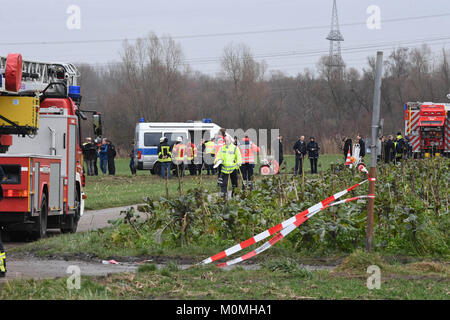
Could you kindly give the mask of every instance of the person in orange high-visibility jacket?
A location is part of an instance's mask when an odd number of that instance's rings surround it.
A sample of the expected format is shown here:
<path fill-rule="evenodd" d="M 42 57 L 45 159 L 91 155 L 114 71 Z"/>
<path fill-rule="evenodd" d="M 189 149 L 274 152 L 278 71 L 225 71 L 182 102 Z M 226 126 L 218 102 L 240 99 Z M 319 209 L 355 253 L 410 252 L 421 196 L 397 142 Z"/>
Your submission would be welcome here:
<path fill-rule="evenodd" d="M 193 143 L 191 142 L 187 144 L 186 149 L 186 158 L 188 162 L 188 168 L 191 176 L 192 175 L 197 175 L 197 170 L 196 164 L 198 155 L 198 151 L 197 146 Z"/>
<path fill-rule="evenodd" d="M 250 187 L 248 188 L 252 189 L 252 181 L 253 172 L 255 165 L 255 154 L 261 150 L 257 145 L 250 141 L 249 137 L 245 136 L 242 140 L 242 142 L 239 146 L 242 158 L 242 163 L 241 170 L 243 181 L 243 188 Z"/>
<path fill-rule="evenodd" d="M 186 145 L 182 144 L 183 138 L 181 137 L 182 136 L 178 137 L 174 146 L 173 145 L 172 154 L 172 161 L 175 165 L 176 167 L 177 173 L 180 177 L 184 176 L 184 163 L 186 155 Z"/>

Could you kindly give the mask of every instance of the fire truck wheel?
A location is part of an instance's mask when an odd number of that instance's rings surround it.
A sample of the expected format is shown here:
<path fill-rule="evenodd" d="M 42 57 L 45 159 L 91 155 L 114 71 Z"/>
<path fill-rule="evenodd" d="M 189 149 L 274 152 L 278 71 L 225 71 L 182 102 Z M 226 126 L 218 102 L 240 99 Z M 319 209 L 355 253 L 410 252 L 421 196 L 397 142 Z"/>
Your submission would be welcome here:
<path fill-rule="evenodd" d="M 48 210 L 47 197 L 45 193 L 43 193 L 42 198 L 40 213 L 39 218 L 38 216 L 36 227 L 33 233 L 33 238 L 37 240 L 43 238 L 45 238 L 47 234 L 47 226 Z"/>
<path fill-rule="evenodd" d="M 80 203 L 80 196 L 78 187 L 77 186 L 77 191 L 75 195 L 75 200 L 76 208 L 75 213 L 70 215 L 68 218 L 70 227 L 66 228 L 61 228 L 61 233 L 75 233 L 77 230 L 78 222 L 80 218 L 80 210 L 81 212 Z"/>

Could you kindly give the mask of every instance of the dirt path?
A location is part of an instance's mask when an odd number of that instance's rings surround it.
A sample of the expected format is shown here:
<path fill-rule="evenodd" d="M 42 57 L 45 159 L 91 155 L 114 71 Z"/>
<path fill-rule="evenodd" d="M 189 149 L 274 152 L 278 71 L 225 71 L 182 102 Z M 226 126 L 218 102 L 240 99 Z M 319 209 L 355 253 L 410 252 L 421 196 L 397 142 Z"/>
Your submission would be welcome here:
<path fill-rule="evenodd" d="M 108 221 L 112 219 L 116 219 L 120 217 L 120 211 L 133 207 L 136 209 L 136 205 L 132 206 L 130 205 L 128 206 L 111 208 L 96 210 L 92 210 L 86 211 L 80 219 L 78 226 L 77 232 L 81 232 L 103 228 L 109 226 Z"/>
<path fill-rule="evenodd" d="M 111 273 L 126 272 L 135 272 L 138 266 L 126 265 L 107 265 L 97 262 L 90 262 L 71 260 L 66 261 L 62 260 L 49 260 L 33 258 L 27 258 L 26 260 L 16 259 L 13 257 L 7 261 L 7 277 L 3 279 L 0 279 L 0 283 L 4 281 L 18 278 L 31 279 L 29 278 L 39 279 L 63 277 L 69 276 L 74 272 L 67 269 L 71 266 L 75 266 L 79 268 L 80 274 L 85 276 L 89 275 L 96 276 L 106 275 Z"/>
<path fill-rule="evenodd" d="M 33 258 L 15 258 L 13 254 L 7 258 L 7 275 L 6 279 L 21 278 L 33 278 L 37 279 L 61 277 L 71 275 L 66 272 L 68 267 L 72 265 L 76 265 L 80 267 L 81 275 L 105 275 L 109 273 L 135 271 L 138 266 L 128 265 L 103 265 L 101 261 L 95 262 L 77 261 L 53 260 Z M 132 206 L 120 207 L 86 211 L 80 219 L 77 232 L 83 232 L 103 228 L 108 226 L 108 220 L 120 218 L 120 211 L 127 209 Z M 29 242 L 5 242 L 4 246 L 7 252 L 9 249 L 27 244 Z M 59 230 L 48 230 L 48 236 L 60 236 Z M 6 280 L 0 279 L 1 282 Z"/>
<path fill-rule="evenodd" d="M 20 278 L 27 279 L 33 278 L 38 279 L 65 277 L 72 275 L 67 272 L 69 266 L 76 266 L 80 269 L 81 275 L 98 276 L 106 275 L 111 273 L 130 272 L 135 272 L 139 265 L 135 263 L 103 264 L 102 261 L 92 261 L 53 259 L 42 259 L 34 257 L 29 257 L 21 255 L 15 257 L 13 253 L 12 255 L 8 256 L 7 267 L 8 272 L 6 278 L 0 279 L 0 283 L 8 280 Z M 99 229 L 109 226 L 108 220 L 120 218 L 120 211 L 127 209 L 131 206 L 124 207 L 120 207 L 97 210 L 86 211 L 80 219 L 77 232 L 82 232 Z M 27 244 L 27 242 L 4 242 L 6 250 L 19 246 Z M 333 267 L 327 266 L 318 266 L 302 265 L 309 270 L 319 270 L 330 269 Z M 256 263 L 249 265 L 238 265 L 244 269 L 255 270 L 261 268 Z M 166 261 L 158 259 L 155 262 L 157 268 L 163 268 L 170 259 Z M 48 230 L 49 236 L 60 236 L 59 230 Z M 177 264 L 180 269 L 184 269 L 191 266 L 182 262 Z M 233 269 L 235 266 L 223 268 L 229 270 Z"/>

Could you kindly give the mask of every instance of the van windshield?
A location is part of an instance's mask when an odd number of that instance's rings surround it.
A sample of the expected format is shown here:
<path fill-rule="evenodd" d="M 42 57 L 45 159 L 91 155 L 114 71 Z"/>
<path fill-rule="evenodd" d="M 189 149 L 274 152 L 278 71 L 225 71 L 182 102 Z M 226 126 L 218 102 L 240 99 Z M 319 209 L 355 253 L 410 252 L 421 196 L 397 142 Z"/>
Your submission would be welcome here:
<path fill-rule="evenodd" d="M 160 143 L 160 138 L 162 137 L 162 133 L 160 132 L 158 133 L 144 133 L 144 146 L 149 147 L 158 146 Z"/>
<path fill-rule="evenodd" d="M 180 132 L 167 132 L 163 135 L 167 138 L 168 142 L 169 145 L 173 145 L 176 141 L 177 137 L 180 137 L 180 135 L 183 139 L 183 143 L 186 143 L 187 139 L 187 137 L 186 133 Z"/>

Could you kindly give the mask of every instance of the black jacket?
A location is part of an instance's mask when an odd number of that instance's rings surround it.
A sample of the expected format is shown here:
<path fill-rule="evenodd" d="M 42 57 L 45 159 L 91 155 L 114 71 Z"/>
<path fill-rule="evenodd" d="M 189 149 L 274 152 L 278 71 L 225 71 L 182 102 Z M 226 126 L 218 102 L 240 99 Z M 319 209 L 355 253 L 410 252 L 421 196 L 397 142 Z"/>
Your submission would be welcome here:
<path fill-rule="evenodd" d="M 83 146 L 82 151 L 83 149 L 83 155 L 85 160 L 92 160 L 96 158 L 97 153 L 96 146 L 92 143 L 85 143 Z"/>
<path fill-rule="evenodd" d="M 296 156 L 300 156 L 304 157 L 305 156 L 307 152 L 306 143 L 303 141 L 299 140 L 298 139 L 296 143 L 295 143 L 293 148 Z M 300 153 L 300 154 L 298 153 L 299 151 Z"/>
<path fill-rule="evenodd" d="M 353 151 L 352 148 L 352 141 L 351 139 L 347 139 L 344 144 L 343 149 L 344 154 L 346 157 L 348 153 L 350 150 L 350 154 L 353 155 L 352 152 Z"/>
<path fill-rule="evenodd" d="M 107 152 L 108 159 L 113 159 L 116 155 L 116 151 L 115 146 L 111 143 L 108 145 Z"/>
<path fill-rule="evenodd" d="M 358 143 L 360 146 L 360 157 L 363 158 L 365 156 L 366 152 L 366 148 L 364 140 L 361 138 Z"/>
<path fill-rule="evenodd" d="M 392 160 L 395 156 L 395 145 L 393 141 L 391 140 L 387 140 L 385 144 L 385 162 L 388 162 Z"/>
<path fill-rule="evenodd" d="M 310 141 L 307 146 L 306 148 L 307 148 L 309 158 L 318 158 L 319 156 L 319 152 L 320 148 L 317 142 L 313 141 L 315 142 Z"/>

